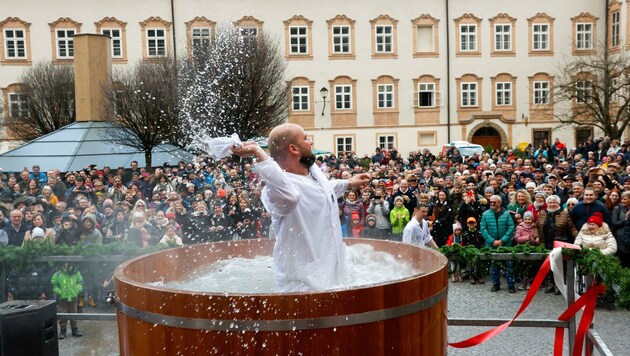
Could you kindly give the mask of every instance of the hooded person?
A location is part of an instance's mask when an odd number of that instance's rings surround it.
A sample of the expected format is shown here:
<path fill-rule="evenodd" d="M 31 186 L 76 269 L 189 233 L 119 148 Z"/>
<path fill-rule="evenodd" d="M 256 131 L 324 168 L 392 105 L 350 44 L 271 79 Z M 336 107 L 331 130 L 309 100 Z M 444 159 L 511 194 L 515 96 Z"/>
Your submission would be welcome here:
<path fill-rule="evenodd" d="M 76 218 L 73 214 L 63 213 L 61 219 L 61 228 L 59 232 L 56 237 L 57 244 L 75 245 L 80 239 L 81 232 L 75 224 Z"/>
<path fill-rule="evenodd" d="M 78 300 L 80 295 L 83 290 L 83 279 L 81 273 L 72 265 L 66 262 L 59 271 L 54 274 L 51 279 L 52 289 L 57 299 L 57 312 L 66 313 L 78 313 Z M 59 319 L 60 328 L 59 339 L 64 339 L 66 336 L 67 319 Z M 70 320 L 72 336 L 77 337 L 83 336 L 78 329 L 77 320 Z"/>
<path fill-rule="evenodd" d="M 381 239 L 384 237 L 380 235 L 381 230 L 376 227 L 377 219 L 377 217 L 373 214 L 368 214 L 366 218 L 366 225 L 363 229 L 360 234 L 360 237 L 364 238 Z"/>
<path fill-rule="evenodd" d="M 100 231 L 96 228 L 97 220 L 95 215 L 91 213 L 86 213 L 81 219 L 81 226 L 83 231 L 80 236 L 80 240 L 86 245 L 92 244 L 96 244 L 98 245 L 102 244 L 102 235 Z"/>
<path fill-rule="evenodd" d="M 602 220 L 604 219 L 603 214 L 599 212 L 595 212 L 592 216 L 588 218 L 587 223 L 583 225 L 575 240 L 574 244 L 593 249 L 597 248 L 601 250 L 602 254 L 607 255 L 614 255 L 617 250 L 617 243 L 608 225 Z"/>

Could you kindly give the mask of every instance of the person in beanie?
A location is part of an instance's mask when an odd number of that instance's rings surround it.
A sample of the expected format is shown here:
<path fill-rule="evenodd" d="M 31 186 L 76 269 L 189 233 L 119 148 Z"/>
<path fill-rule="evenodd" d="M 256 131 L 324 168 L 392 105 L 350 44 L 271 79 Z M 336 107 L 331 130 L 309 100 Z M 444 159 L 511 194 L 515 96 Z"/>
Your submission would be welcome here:
<path fill-rule="evenodd" d="M 477 220 L 473 217 L 469 217 L 466 221 L 466 228 L 464 232 L 463 231 L 462 244 L 464 246 L 473 246 L 476 248 L 480 248 L 484 247 L 485 243 L 485 239 L 481 234 L 477 226 Z M 475 268 L 470 270 L 471 282 L 474 285 L 478 283 L 480 284 L 484 284 L 484 280 L 480 278 L 480 274 L 479 269 Z"/>
<path fill-rule="evenodd" d="M 607 255 L 614 255 L 617 250 L 617 243 L 607 224 L 603 222 L 603 214 L 599 212 L 595 212 L 592 216 L 588 218 L 587 222 L 581 229 L 575 240 L 575 244 L 592 249 L 597 248 L 601 250 L 602 254 Z"/>
<path fill-rule="evenodd" d="M 99 245 L 102 244 L 102 235 L 100 231 L 96 227 L 96 217 L 93 213 L 88 213 L 83 216 L 81 220 L 81 224 L 83 229 L 83 233 L 81 234 L 80 239 L 85 245 L 91 244 L 95 244 Z"/>
<path fill-rule="evenodd" d="M 367 224 L 361 232 L 360 237 L 364 238 L 379 239 L 384 239 L 387 237 L 382 235 L 381 230 L 376 227 L 377 217 L 372 214 L 368 214 L 366 220 Z"/>
<path fill-rule="evenodd" d="M 351 236 L 354 237 L 360 237 L 361 233 L 363 229 L 364 228 L 362 222 L 361 224 L 361 219 L 358 212 L 357 213 L 356 211 L 352 213 L 351 218 Z"/>
<path fill-rule="evenodd" d="M 56 237 L 57 244 L 65 244 L 71 246 L 77 244 L 80 240 L 81 231 L 75 226 L 76 217 L 74 214 L 66 213 L 62 213 L 61 225 L 62 227 Z"/>
<path fill-rule="evenodd" d="M 538 246 L 540 242 L 539 234 L 534 221 L 534 214 L 530 211 L 526 211 L 523 216 L 523 220 L 516 228 L 514 239 L 515 243 L 520 244 L 524 244 L 528 243 L 533 246 Z M 538 268 L 530 268 L 529 275 L 521 275 L 521 286 L 519 286 L 519 290 L 525 290 L 529 288 Z"/>
<path fill-rule="evenodd" d="M 453 233 L 448 238 L 446 244 L 450 246 L 456 244 L 462 246 L 463 244 L 463 239 L 462 228 L 461 223 L 457 222 L 452 225 Z M 456 261 L 452 261 L 452 267 L 453 273 L 452 278 L 452 282 L 463 282 L 462 269 L 462 265 Z"/>
<path fill-rule="evenodd" d="M 81 273 L 73 266 L 66 262 L 61 269 L 54 274 L 51 280 L 53 292 L 56 296 L 57 300 L 57 311 L 61 313 L 78 313 L 78 300 L 79 296 L 83 290 L 83 279 Z M 70 320 L 72 336 L 81 338 L 82 334 L 78 329 L 77 320 Z M 67 320 L 63 319 L 59 321 L 60 328 L 59 339 L 63 339 L 66 337 L 67 325 Z"/>

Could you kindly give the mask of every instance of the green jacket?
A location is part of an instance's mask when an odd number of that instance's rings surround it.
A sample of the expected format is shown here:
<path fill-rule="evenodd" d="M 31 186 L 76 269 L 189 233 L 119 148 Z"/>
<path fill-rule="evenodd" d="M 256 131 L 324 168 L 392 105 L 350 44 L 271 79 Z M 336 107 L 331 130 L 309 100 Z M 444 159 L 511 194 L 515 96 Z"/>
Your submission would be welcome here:
<path fill-rule="evenodd" d="M 82 276 L 79 271 L 75 271 L 72 269 L 63 269 L 54 274 L 51 280 L 53 291 L 59 300 L 70 301 L 76 301 L 83 289 L 83 281 Z"/>
<path fill-rule="evenodd" d="M 406 225 L 410 219 L 410 214 L 407 208 L 406 209 L 404 205 L 400 208 L 394 207 L 390 212 L 390 221 L 392 229 L 392 234 L 402 234 Z"/>
<path fill-rule="evenodd" d="M 504 248 L 512 245 L 513 236 L 515 231 L 515 227 L 514 222 L 509 211 L 503 208 L 500 211 L 498 216 L 496 216 L 494 210 L 490 209 L 484 212 L 482 215 L 480 226 L 480 231 L 485 241 L 485 246 L 495 248 L 492 244 L 495 240 L 502 240 Z"/>

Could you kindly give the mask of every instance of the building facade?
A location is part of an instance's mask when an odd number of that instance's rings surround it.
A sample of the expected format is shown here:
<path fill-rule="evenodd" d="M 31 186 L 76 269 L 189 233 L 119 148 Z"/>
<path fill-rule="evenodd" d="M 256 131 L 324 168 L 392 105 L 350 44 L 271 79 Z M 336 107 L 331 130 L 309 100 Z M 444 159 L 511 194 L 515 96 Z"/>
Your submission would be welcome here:
<path fill-rule="evenodd" d="M 218 25 L 236 24 L 246 36 L 268 33 L 280 40 L 288 64 L 287 81 L 290 87 L 288 121 L 303 125 L 316 148 L 333 152 L 354 151 L 360 154 L 373 152 L 376 147 L 396 147 L 404 153 L 426 147 L 435 152 L 450 141 L 465 140 L 491 146 L 515 146 L 523 142 L 537 143 L 557 137 L 572 147 L 589 135 L 600 134 L 591 127 L 563 126 L 553 115 L 559 106 L 553 99 L 554 78 L 562 66 L 574 57 L 591 53 L 602 44 L 622 49 L 628 40 L 628 19 L 627 2 L 603 0 L 515 1 L 481 0 L 440 0 L 381 2 L 371 0 L 338 2 L 327 0 L 309 4 L 270 0 L 263 2 L 251 0 L 213 1 L 191 0 L 81 1 L 61 0 L 52 2 L 36 0 L 14 3 L 3 11 L 0 20 L 0 85 L 3 95 L 5 120 L 18 119 L 23 111 L 23 99 L 16 92 L 20 73 L 38 61 L 51 60 L 60 65 L 73 63 L 73 35 L 80 33 L 102 33 L 112 37 L 112 57 L 115 66 L 129 66 L 141 60 L 189 55 L 194 47 L 212 36 Z M 0 150 L 12 148 L 17 144 L 5 135 Z"/>

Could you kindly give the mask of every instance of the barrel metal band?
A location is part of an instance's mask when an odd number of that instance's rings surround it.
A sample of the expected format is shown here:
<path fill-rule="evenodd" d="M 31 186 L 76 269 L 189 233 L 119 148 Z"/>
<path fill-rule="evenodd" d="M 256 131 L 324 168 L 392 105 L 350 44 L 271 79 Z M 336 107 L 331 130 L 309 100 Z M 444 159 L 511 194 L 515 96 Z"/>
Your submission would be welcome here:
<path fill-rule="evenodd" d="M 340 327 L 364 324 L 392 319 L 416 313 L 433 306 L 447 297 L 447 287 L 446 287 L 436 294 L 425 299 L 404 305 L 386 309 L 353 314 L 314 318 L 298 319 L 264 320 L 223 320 L 190 318 L 165 315 L 141 310 L 124 304 L 116 299 L 116 306 L 121 312 L 133 318 L 156 325 L 191 329 L 221 331 L 286 331 L 307 330 Z"/>

